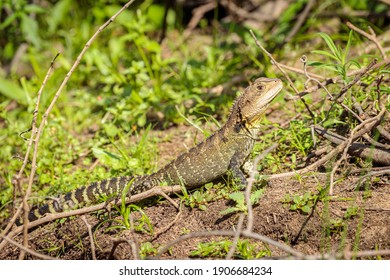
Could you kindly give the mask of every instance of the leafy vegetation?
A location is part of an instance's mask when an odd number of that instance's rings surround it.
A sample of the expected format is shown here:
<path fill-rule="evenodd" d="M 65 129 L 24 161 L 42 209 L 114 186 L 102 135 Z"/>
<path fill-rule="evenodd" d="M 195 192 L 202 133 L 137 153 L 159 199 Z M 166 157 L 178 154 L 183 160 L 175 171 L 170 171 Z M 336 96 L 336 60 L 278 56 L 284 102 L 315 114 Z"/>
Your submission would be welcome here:
<path fill-rule="evenodd" d="M 199 243 L 196 250 L 192 251 L 190 255 L 193 257 L 210 258 L 224 258 L 227 254 L 232 246 L 233 242 L 229 240 L 223 240 L 219 241 L 214 241 L 202 243 Z M 239 239 L 236 245 L 236 249 L 234 257 L 236 259 L 257 259 L 265 256 L 269 256 L 270 254 L 269 250 L 260 250 L 257 245 L 253 244 L 248 240 L 243 240 Z"/>
<path fill-rule="evenodd" d="M 242 192 L 234 192 L 230 194 L 229 193 L 229 198 L 233 200 L 235 202 L 235 206 L 231 207 L 228 208 L 220 212 L 221 215 L 225 215 L 230 214 L 236 212 L 240 212 L 247 213 L 247 205 L 245 199 L 245 194 Z M 250 201 L 251 205 L 253 205 L 257 204 L 260 198 L 264 192 L 264 189 L 260 189 L 255 191 L 250 195 Z"/>

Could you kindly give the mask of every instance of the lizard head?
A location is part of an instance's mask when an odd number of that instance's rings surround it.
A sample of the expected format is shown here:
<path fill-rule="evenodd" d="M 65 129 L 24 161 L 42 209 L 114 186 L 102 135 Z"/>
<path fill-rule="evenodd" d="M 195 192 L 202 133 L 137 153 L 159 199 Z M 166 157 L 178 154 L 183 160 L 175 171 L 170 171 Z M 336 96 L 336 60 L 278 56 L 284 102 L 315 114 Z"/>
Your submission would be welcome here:
<path fill-rule="evenodd" d="M 264 78 L 258 78 L 251 84 L 247 87 L 242 95 L 238 97 L 235 104 L 235 108 L 237 111 L 237 118 L 236 120 L 237 124 L 244 125 L 248 128 L 256 127 L 258 123 L 268 107 L 271 102 L 277 95 L 281 90 L 283 86 L 282 81 L 278 79 Z"/>

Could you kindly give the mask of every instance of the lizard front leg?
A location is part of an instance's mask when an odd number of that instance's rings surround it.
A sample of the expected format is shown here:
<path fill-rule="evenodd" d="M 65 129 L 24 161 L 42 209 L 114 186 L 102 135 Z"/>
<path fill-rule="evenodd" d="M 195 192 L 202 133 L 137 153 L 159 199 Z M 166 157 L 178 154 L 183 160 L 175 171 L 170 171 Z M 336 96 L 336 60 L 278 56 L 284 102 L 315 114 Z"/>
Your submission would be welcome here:
<path fill-rule="evenodd" d="M 230 170 L 234 178 L 241 186 L 243 189 L 247 184 L 247 180 L 244 174 L 241 169 L 241 165 L 238 161 L 238 157 L 234 155 L 230 162 L 229 166 L 229 170 Z"/>

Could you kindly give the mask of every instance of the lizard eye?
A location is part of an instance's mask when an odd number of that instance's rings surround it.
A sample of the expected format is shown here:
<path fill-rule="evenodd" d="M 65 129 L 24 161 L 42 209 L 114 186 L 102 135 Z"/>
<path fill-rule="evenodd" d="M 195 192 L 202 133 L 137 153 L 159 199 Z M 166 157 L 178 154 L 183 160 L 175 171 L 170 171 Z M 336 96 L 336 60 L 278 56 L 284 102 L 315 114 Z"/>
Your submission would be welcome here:
<path fill-rule="evenodd" d="M 258 91 L 263 91 L 265 87 L 263 84 L 260 84 L 256 86 L 256 87 Z"/>

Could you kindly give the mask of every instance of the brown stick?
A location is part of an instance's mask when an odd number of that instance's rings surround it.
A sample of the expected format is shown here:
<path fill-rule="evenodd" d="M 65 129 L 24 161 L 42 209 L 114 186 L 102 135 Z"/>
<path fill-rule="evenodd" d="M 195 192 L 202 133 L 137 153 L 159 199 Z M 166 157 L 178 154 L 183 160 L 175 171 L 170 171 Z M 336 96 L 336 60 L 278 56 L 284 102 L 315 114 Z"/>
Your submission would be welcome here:
<path fill-rule="evenodd" d="M 244 213 L 242 213 L 239 215 L 239 219 L 237 225 L 236 233 L 233 239 L 232 245 L 231 245 L 229 250 L 227 254 L 225 259 L 228 260 L 232 258 L 236 249 L 236 247 L 242 231 L 244 218 L 245 217 Z"/>
<path fill-rule="evenodd" d="M 301 174 L 307 173 L 314 170 L 331 159 L 344 150 L 347 145 L 347 141 L 345 141 L 339 145 L 333 150 L 329 153 L 317 161 L 310 165 L 302 169 L 297 170 L 290 172 L 275 174 L 267 176 L 268 180 L 273 180 L 282 178 L 295 176 Z M 354 140 L 371 130 L 378 122 L 385 112 L 385 107 L 378 115 L 368 120 L 372 120 L 369 123 L 361 124 L 360 130 L 354 133 L 350 139 Z"/>
<path fill-rule="evenodd" d="M 348 22 L 346 23 L 349 28 L 359 33 L 367 38 L 373 42 L 377 47 L 381 53 L 382 57 L 387 60 L 387 56 L 378 40 L 377 39 L 376 35 L 372 28 L 369 25 L 368 27 L 370 34 L 355 26 L 350 22 Z"/>
<path fill-rule="evenodd" d="M 378 115 L 369 119 L 368 119 L 361 123 L 357 126 L 351 131 L 350 137 L 341 144 L 338 146 L 343 146 L 343 153 L 339 160 L 336 162 L 330 174 L 330 181 L 329 194 L 333 196 L 334 179 L 334 175 L 340 164 L 343 160 L 346 160 L 348 150 L 354 139 L 355 139 L 361 136 L 370 131 L 374 128 L 374 126 L 378 125 L 383 115 L 386 111 L 386 110 L 385 106 Z M 356 138 L 355 135 L 360 129 L 360 135 Z"/>
<path fill-rule="evenodd" d="M 299 30 L 300 28 L 303 24 L 308 16 L 310 11 L 314 5 L 316 1 L 314 0 L 309 0 L 306 5 L 304 9 L 296 21 L 296 22 L 291 30 L 284 40 L 284 43 L 287 43 L 291 41 L 291 40 Z"/>
<path fill-rule="evenodd" d="M 366 159 L 372 159 L 373 162 L 384 165 L 390 165 L 390 151 L 385 149 L 378 148 L 374 148 L 371 146 L 359 143 L 352 143 L 348 149 L 348 153 L 352 155 L 360 157 Z M 347 140 L 346 138 L 333 132 L 330 132 L 318 125 L 315 125 L 314 128 L 316 132 L 320 135 L 324 137 L 333 143 L 338 145 Z"/>
<path fill-rule="evenodd" d="M 339 76 L 327 79 L 320 84 L 322 85 L 317 84 L 309 88 L 302 91 L 297 94 L 297 96 L 291 97 L 290 100 L 299 99 L 299 98 L 304 96 L 309 93 L 314 92 L 330 84 L 334 84 L 340 81 L 342 77 Z M 390 59 L 386 59 L 372 66 L 370 70 L 374 70 L 380 68 L 385 65 L 390 64 Z M 367 72 L 365 66 L 364 68 L 357 70 L 352 71 L 348 73 L 347 74 L 348 77 L 358 75 L 363 72 Z"/>
<path fill-rule="evenodd" d="M 37 99 L 34 111 L 33 116 L 31 127 L 32 132 L 29 141 L 23 164 L 20 170 L 15 179 L 16 181 L 17 188 L 23 196 L 21 184 L 21 178 L 28 161 L 29 156 L 33 141 L 39 141 L 36 139 L 34 140 L 35 135 L 38 133 L 36 125 L 36 121 L 38 113 L 41 96 L 44 88 L 48 80 L 53 69 L 55 60 L 59 56 L 59 52 L 53 59 L 48 70 L 40 88 L 37 94 Z M 29 196 L 27 191 L 22 202 L 24 214 L 23 220 L 28 220 L 28 210 L 29 212 L 28 198 Z M 23 243 L 24 247 L 28 247 L 28 232 L 25 228 L 23 235 Z M 8 228 L 12 227 L 12 225 L 16 220 L 19 217 L 20 211 L 16 211 L 18 215 L 14 215 L 10 221 L 14 221 L 9 225 L 7 225 Z M 19 254 L 19 259 L 24 259 L 25 253 L 24 249 Z M 36 168 L 33 164 L 31 168 Z M 35 153 L 35 147 L 34 150 Z"/>
<path fill-rule="evenodd" d="M 49 256 L 41 254 L 30 249 L 26 247 L 25 247 L 17 242 L 8 237 L 9 236 L 0 235 L 0 239 L 1 238 L 8 242 L 17 247 L 23 251 L 37 257 L 41 259 L 48 260 L 54 260 L 58 258 L 53 258 Z"/>
<path fill-rule="evenodd" d="M 251 29 L 249 31 L 255 41 L 256 45 L 269 57 L 271 61 L 279 70 L 285 76 L 288 81 L 291 88 L 298 94 L 299 92 L 292 81 L 287 73 L 279 64 L 273 57 L 272 54 L 267 51 L 261 44 Z M 314 115 L 310 109 L 306 102 L 303 98 L 300 98 L 302 102 L 313 119 L 314 119 Z"/>
<path fill-rule="evenodd" d="M 91 226 L 87 220 L 87 219 L 84 214 L 83 216 L 82 214 L 81 218 L 85 224 L 87 228 L 89 236 L 91 249 L 92 255 L 92 259 L 95 260 L 96 260 L 96 252 L 94 240 L 92 231 L 92 227 Z"/>

